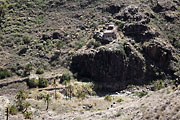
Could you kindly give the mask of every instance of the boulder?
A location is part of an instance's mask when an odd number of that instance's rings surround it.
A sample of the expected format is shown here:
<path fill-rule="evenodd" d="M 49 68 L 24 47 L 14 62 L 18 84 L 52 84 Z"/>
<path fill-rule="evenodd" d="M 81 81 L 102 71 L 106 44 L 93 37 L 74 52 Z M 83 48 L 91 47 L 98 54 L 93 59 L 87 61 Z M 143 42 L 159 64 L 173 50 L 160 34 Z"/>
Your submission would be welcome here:
<path fill-rule="evenodd" d="M 152 10 L 157 13 L 166 11 L 170 10 L 173 11 L 177 10 L 177 7 L 176 2 L 171 1 L 173 0 L 156 0 L 156 2 L 153 1 L 155 0 L 152 0 L 153 4 L 152 5 Z"/>
<path fill-rule="evenodd" d="M 62 36 L 59 32 L 55 31 L 54 33 L 53 31 L 52 38 L 55 39 L 61 39 L 62 37 Z"/>
<path fill-rule="evenodd" d="M 175 12 L 170 11 L 166 11 L 164 14 L 164 16 L 167 22 L 173 22 L 178 16 L 179 15 Z"/>
<path fill-rule="evenodd" d="M 125 5 L 112 4 L 114 5 L 109 5 L 106 9 L 106 11 L 112 14 L 118 13 L 124 6 Z"/>
<path fill-rule="evenodd" d="M 51 36 L 47 34 L 43 34 L 41 39 L 46 41 L 47 39 L 51 39 Z"/>
<path fill-rule="evenodd" d="M 18 55 L 21 56 L 25 54 L 27 54 L 25 53 L 29 50 L 28 49 L 26 46 L 25 48 L 23 48 L 19 51 Z"/>

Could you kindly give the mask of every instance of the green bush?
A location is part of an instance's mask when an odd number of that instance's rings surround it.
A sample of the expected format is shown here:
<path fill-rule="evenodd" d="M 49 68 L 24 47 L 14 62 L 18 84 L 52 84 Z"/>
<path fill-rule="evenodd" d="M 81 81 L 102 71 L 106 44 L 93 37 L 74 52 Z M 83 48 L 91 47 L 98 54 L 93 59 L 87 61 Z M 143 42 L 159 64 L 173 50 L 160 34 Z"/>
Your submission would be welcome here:
<path fill-rule="evenodd" d="M 43 78 L 40 78 L 39 81 L 39 87 L 41 88 L 48 87 L 49 83 L 47 79 Z"/>
<path fill-rule="evenodd" d="M 39 80 L 38 80 L 34 78 L 28 80 L 28 85 L 30 88 L 34 88 L 38 87 L 39 83 Z"/>
<path fill-rule="evenodd" d="M 16 96 L 17 99 L 20 100 L 26 100 L 28 96 L 26 92 L 22 90 L 19 90 Z"/>
<path fill-rule="evenodd" d="M 47 93 L 43 91 L 43 92 L 38 93 L 37 97 L 36 95 L 37 100 L 41 100 L 44 99 L 47 94 Z"/>
<path fill-rule="evenodd" d="M 97 96 L 97 95 L 96 91 L 92 91 L 92 96 Z"/>
<path fill-rule="evenodd" d="M 144 96 L 145 96 L 149 93 L 145 91 L 141 91 L 143 92 L 137 92 L 136 91 L 135 96 L 137 96 L 141 98 Z"/>
<path fill-rule="evenodd" d="M 6 69 L 0 69 L 0 79 L 4 79 L 5 78 L 13 76 L 12 75 L 11 71 L 10 71 Z"/>
<path fill-rule="evenodd" d="M 27 112 L 29 111 L 26 112 L 23 114 L 26 120 L 27 119 L 32 119 L 33 115 L 33 113 L 31 112 Z"/>
<path fill-rule="evenodd" d="M 33 69 L 33 65 L 31 64 L 27 64 L 25 67 L 26 72 L 27 71 L 31 71 Z"/>
<path fill-rule="evenodd" d="M 124 49 L 124 45 L 121 43 L 120 42 L 118 48 L 121 54 L 125 56 L 126 54 Z"/>
<path fill-rule="evenodd" d="M 180 40 L 178 40 L 174 42 L 174 46 L 177 48 L 180 48 Z"/>
<path fill-rule="evenodd" d="M 67 86 L 70 82 L 70 81 L 65 80 L 62 82 L 62 86 L 63 85 Z"/>
<path fill-rule="evenodd" d="M 111 102 L 112 101 L 112 97 L 110 95 L 106 95 L 104 98 L 104 100 Z"/>
<path fill-rule="evenodd" d="M 24 44 L 29 44 L 31 41 L 30 37 L 28 36 L 24 36 L 23 39 Z"/>
<path fill-rule="evenodd" d="M 79 99 L 83 99 L 88 95 L 84 92 L 78 92 L 77 96 L 75 96 Z"/>
<path fill-rule="evenodd" d="M 118 25 L 118 29 L 120 32 L 123 28 L 125 24 L 125 22 L 121 21 L 117 21 L 116 24 Z"/>
<path fill-rule="evenodd" d="M 96 47 L 94 48 L 101 46 L 101 43 L 100 42 L 93 39 L 88 43 L 87 47 L 89 48 L 94 47 Z"/>
<path fill-rule="evenodd" d="M 73 78 L 73 74 L 70 72 L 66 72 L 65 74 L 64 72 L 61 78 L 62 81 L 66 81 L 64 80 L 69 81 Z"/>
<path fill-rule="evenodd" d="M 125 101 L 121 98 L 120 98 L 116 101 L 118 102 L 120 102 L 118 103 Z"/>
<path fill-rule="evenodd" d="M 155 82 L 153 88 L 154 91 L 159 90 L 163 88 L 165 88 L 165 84 L 163 80 L 159 80 Z"/>
<path fill-rule="evenodd" d="M 87 43 L 83 41 L 79 41 L 75 44 L 75 48 L 78 49 L 82 48 L 82 47 Z"/>
<path fill-rule="evenodd" d="M 33 69 L 33 65 L 31 64 L 27 64 L 25 67 L 25 72 L 24 76 L 30 75 L 30 73 Z"/>
<path fill-rule="evenodd" d="M 16 115 L 18 113 L 18 109 L 17 108 L 15 105 L 11 105 L 13 106 L 9 106 L 8 109 L 9 114 L 14 115 Z"/>
<path fill-rule="evenodd" d="M 56 44 L 56 47 L 59 49 L 64 48 L 62 47 L 66 44 L 62 41 L 58 41 Z"/>
<path fill-rule="evenodd" d="M 36 70 L 36 74 L 43 74 L 44 73 L 44 69 L 43 68 L 39 68 Z"/>
<path fill-rule="evenodd" d="M 6 1 L 0 1 L 0 24 L 1 22 L 4 17 L 8 7 L 8 5 Z"/>

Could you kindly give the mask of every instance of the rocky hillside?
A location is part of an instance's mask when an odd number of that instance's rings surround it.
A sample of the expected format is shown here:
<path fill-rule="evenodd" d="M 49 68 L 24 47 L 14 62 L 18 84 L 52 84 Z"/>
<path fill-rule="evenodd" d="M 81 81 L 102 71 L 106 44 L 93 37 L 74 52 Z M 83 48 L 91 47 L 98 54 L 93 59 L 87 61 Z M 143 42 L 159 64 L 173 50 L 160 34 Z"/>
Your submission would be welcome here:
<path fill-rule="evenodd" d="M 148 78 L 153 79 L 157 77 L 173 77 L 175 75 L 179 74 L 179 38 L 180 24 L 179 15 L 180 9 L 178 0 L 168 1 L 155 0 L 147 1 L 125 1 L 107 0 L 103 1 L 99 0 L 80 0 L 76 1 L 72 0 L 57 0 L 53 1 L 49 0 L 44 1 L 40 0 L 36 1 L 30 1 L 26 0 L 20 1 L 13 0 L 8 2 L 3 9 L 6 13 L 1 16 L 0 47 L 0 61 L 1 68 L 10 70 L 14 75 L 25 76 L 26 68 L 28 64 L 32 65 L 35 71 L 39 66 L 47 70 L 58 68 L 62 66 L 67 67 L 71 64 L 71 56 L 75 56 L 74 55 L 78 49 L 78 56 L 72 58 L 72 70 L 82 76 L 91 78 L 97 80 L 108 81 L 110 77 L 114 81 L 128 81 L 127 84 L 132 83 L 141 82 Z M 108 42 L 108 44 L 104 44 L 100 38 L 96 37 L 96 30 L 104 26 L 109 23 L 114 23 L 118 28 L 118 38 L 113 40 L 115 42 Z M 137 79 L 133 82 L 132 78 Z"/>
<path fill-rule="evenodd" d="M 9 107 L 9 120 L 19 120 L 27 118 L 37 119 L 58 120 L 64 119 L 71 120 L 86 120 L 95 119 L 99 120 L 106 119 L 139 120 L 152 119 L 175 120 L 180 119 L 179 114 L 179 103 L 180 65 L 180 0 L 72 0 L 0 0 L 0 104 L 0 119 L 6 119 L 6 108 Z M 17 98 L 19 93 L 21 97 Z"/>

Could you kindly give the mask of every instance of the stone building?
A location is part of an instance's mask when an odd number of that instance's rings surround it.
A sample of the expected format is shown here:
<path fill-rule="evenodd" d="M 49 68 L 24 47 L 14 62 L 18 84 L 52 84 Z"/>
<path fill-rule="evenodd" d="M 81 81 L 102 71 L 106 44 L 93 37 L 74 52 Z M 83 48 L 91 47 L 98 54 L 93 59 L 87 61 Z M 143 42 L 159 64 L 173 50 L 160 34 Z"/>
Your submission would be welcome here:
<path fill-rule="evenodd" d="M 117 37 L 116 33 L 116 29 L 115 25 L 111 24 L 111 26 L 110 24 L 106 30 L 104 30 L 103 34 L 103 38 L 104 40 L 111 39 L 116 39 Z"/>

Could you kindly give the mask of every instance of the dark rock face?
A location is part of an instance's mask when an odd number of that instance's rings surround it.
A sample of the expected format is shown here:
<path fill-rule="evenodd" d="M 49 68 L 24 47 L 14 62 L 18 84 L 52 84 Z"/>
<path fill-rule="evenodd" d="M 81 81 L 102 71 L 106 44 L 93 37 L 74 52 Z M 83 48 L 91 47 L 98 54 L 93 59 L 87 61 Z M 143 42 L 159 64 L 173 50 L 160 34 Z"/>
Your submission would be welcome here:
<path fill-rule="evenodd" d="M 72 63 L 71 67 L 72 71 L 73 71 L 77 72 L 79 76 L 91 78 L 93 80 L 100 83 L 106 84 L 105 87 L 112 91 L 123 89 L 129 84 L 142 83 L 145 75 L 145 62 L 143 56 L 142 56 L 134 49 L 132 45 L 128 44 L 124 44 L 124 46 L 121 44 L 116 44 L 118 43 L 111 45 L 114 47 L 112 48 L 108 46 L 107 48 L 102 48 L 95 52 L 88 53 L 84 54 L 81 54 L 77 55 L 72 58 Z"/>
<path fill-rule="evenodd" d="M 150 80 L 158 78 L 163 78 L 167 75 L 165 74 L 172 75 L 178 71 L 179 71 L 178 63 L 178 59 L 174 55 L 174 48 L 164 40 L 155 39 L 144 43 L 142 50 L 138 51 L 136 46 L 135 48 L 131 43 L 127 42 L 123 43 L 116 42 L 108 44 L 105 46 L 92 51 L 87 51 L 84 53 L 81 52 L 72 57 L 71 69 L 74 73 L 78 73 L 78 76 L 88 78 L 96 82 L 103 84 L 104 89 L 111 91 L 121 90 L 126 88 L 127 85 L 132 84 L 142 84 L 147 82 Z"/>
<path fill-rule="evenodd" d="M 132 38 L 137 42 L 143 42 L 147 40 L 151 39 L 158 36 L 158 33 L 154 30 L 148 25 L 151 21 L 151 19 L 155 18 L 155 17 L 150 9 L 149 11 L 145 9 L 140 6 L 132 5 L 130 5 L 126 7 L 121 11 L 117 14 L 116 13 L 115 19 L 126 22 L 120 30 L 121 31 L 127 36 Z"/>
<path fill-rule="evenodd" d="M 133 38 L 138 42 L 145 42 L 143 41 L 151 39 L 153 38 L 159 35 L 157 34 L 159 33 L 157 33 L 147 26 L 142 24 L 135 24 L 131 23 L 133 24 L 128 24 L 124 26 L 123 31 L 126 36 L 129 36 Z"/>
<path fill-rule="evenodd" d="M 148 44 L 145 49 L 145 53 L 152 59 L 153 59 L 155 63 L 159 65 L 159 67 L 164 68 L 164 69 L 168 68 L 168 66 L 173 57 L 172 54 L 173 49 L 172 47 L 165 44 L 162 43 L 164 42 L 159 42 L 158 40 L 154 40 Z"/>
<path fill-rule="evenodd" d="M 112 14 L 118 13 L 121 9 L 121 8 L 125 7 L 122 5 L 111 5 L 107 7 L 106 10 L 108 12 Z"/>
<path fill-rule="evenodd" d="M 175 3 L 176 3 L 176 1 L 172 2 L 174 1 L 167 1 L 161 0 L 157 0 L 153 5 L 152 10 L 157 13 L 162 12 L 169 10 L 173 11 L 177 10 L 177 7 Z"/>

